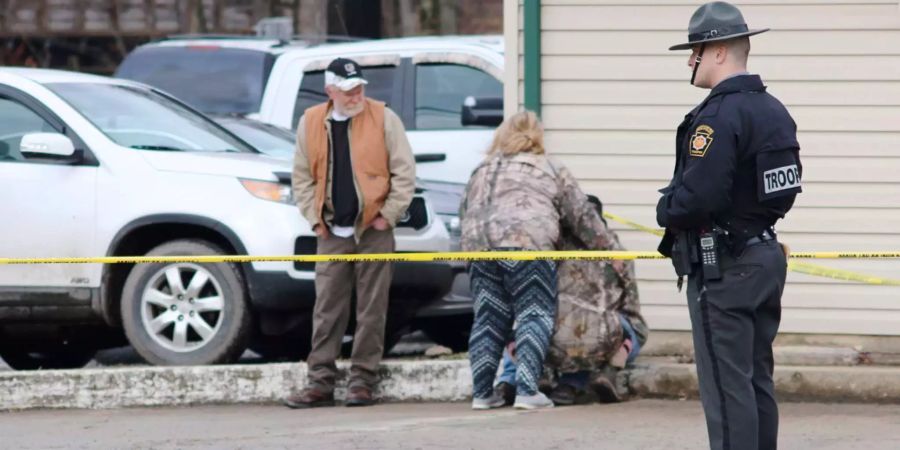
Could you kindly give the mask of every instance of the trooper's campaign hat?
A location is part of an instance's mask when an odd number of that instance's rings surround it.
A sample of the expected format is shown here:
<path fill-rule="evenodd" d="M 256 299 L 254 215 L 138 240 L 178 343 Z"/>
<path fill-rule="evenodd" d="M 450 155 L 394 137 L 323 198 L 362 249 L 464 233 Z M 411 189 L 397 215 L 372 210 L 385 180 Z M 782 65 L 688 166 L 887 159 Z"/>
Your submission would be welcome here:
<path fill-rule="evenodd" d="M 745 36 L 750 36 L 769 31 L 770 28 L 750 30 L 747 25 L 739 9 L 732 4 L 722 1 L 716 1 L 702 5 L 693 15 L 690 20 L 688 32 L 688 42 L 670 47 L 669 50 L 680 50 L 689 49 L 695 45 L 700 44 L 727 40 Z"/>

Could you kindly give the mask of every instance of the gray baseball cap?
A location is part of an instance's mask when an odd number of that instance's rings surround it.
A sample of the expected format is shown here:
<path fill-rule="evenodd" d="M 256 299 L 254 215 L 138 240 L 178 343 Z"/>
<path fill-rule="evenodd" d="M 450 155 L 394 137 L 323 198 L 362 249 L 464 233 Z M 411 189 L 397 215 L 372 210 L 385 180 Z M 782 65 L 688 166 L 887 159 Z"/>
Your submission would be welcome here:
<path fill-rule="evenodd" d="M 747 25 L 739 9 L 728 2 L 717 1 L 704 4 L 695 11 L 690 20 L 688 31 L 688 42 L 670 47 L 669 50 L 680 50 L 689 49 L 697 44 L 722 41 L 745 36 L 750 36 L 769 31 L 770 28 L 750 30 Z"/>

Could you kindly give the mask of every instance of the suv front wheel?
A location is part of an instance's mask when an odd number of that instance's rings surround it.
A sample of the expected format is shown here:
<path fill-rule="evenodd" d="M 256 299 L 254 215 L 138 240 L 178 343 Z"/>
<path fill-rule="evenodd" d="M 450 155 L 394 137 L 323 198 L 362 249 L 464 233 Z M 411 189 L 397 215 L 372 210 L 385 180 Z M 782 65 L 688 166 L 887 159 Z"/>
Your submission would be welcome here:
<path fill-rule="evenodd" d="M 247 304 L 247 294 L 238 266 L 228 263 L 151 263 L 136 265 L 129 275 L 124 287 L 121 308 L 123 325 L 129 341 L 138 353 L 150 363 L 158 365 L 200 365 L 235 362 L 245 350 L 251 333 L 251 314 Z M 225 255 L 221 249 L 205 241 L 191 240 L 178 240 L 163 244 L 150 251 L 147 256 Z"/>

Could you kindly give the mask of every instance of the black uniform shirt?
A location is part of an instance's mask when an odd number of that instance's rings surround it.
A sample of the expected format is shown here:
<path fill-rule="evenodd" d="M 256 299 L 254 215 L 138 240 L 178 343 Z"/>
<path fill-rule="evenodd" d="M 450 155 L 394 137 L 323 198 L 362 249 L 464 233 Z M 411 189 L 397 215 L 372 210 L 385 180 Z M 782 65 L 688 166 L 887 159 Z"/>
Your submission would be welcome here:
<path fill-rule="evenodd" d="M 710 227 L 716 224 L 738 237 L 747 238 L 760 234 L 788 212 L 801 189 L 800 178 L 802 170 L 799 157 L 799 145 L 796 138 L 796 125 L 786 109 L 777 99 L 768 93 L 758 75 L 741 75 L 721 81 L 702 103 L 688 114 L 678 129 L 676 140 L 676 166 L 673 178 L 657 206 L 657 221 L 662 227 L 686 230 Z"/>

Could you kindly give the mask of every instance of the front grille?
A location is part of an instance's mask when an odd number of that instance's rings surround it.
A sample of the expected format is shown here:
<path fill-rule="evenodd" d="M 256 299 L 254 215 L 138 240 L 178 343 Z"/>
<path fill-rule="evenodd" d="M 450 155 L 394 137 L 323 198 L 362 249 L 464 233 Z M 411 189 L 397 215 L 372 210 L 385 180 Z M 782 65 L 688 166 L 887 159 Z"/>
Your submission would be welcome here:
<path fill-rule="evenodd" d="M 420 230 L 424 228 L 428 225 L 428 215 L 426 205 L 424 199 L 421 197 L 414 197 L 406 213 L 397 224 L 397 227 L 412 228 L 416 230 Z"/>

